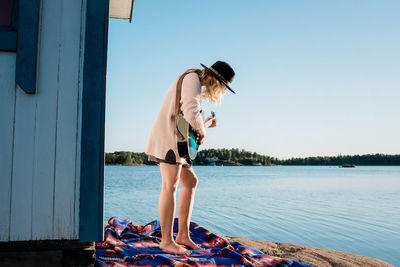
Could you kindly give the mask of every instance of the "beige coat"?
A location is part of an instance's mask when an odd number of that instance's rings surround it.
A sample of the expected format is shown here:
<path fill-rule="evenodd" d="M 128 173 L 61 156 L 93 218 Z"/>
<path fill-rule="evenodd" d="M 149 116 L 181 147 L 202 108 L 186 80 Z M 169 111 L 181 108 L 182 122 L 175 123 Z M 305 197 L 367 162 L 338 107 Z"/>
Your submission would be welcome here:
<path fill-rule="evenodd" d="M 172 159 L 178 163 L 184 162 L 184 160 L 179 157 L 175 132 L 174 116 L 175 110 L 176 87 L 179 77 L 178 77 L 170 87 L 167 92 L 160 109 L 151 129 L 145 153 L 154 157 L 165 160 L 168 156 L 169 161 Z M 184 117 L 191 125 L 196 130 L 201 129 L 205 132 L 204 124 L 201 113 L 201 84 L 198 75 L 195 73 L 189 73 L 183 78 L 181 97 L 181 110 L 183 111 Z"/>

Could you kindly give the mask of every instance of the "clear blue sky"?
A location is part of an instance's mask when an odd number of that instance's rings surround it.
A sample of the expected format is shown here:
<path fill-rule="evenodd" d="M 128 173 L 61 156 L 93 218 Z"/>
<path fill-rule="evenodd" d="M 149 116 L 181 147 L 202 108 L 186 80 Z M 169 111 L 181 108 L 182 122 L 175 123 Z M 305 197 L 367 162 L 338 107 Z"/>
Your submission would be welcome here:
<path fill-rule="evenodd" d="M 171 83 L 185 70 L 192 67 L 200 68 L 199 62 L 211 66 L 217 59 L 230 63 L 237 73 L 231 87 L 237 91 L 236 95 L 229 92 L 220 106 L 214 106 L 203 100 L 203 109 L 208 115 L 212 109 L 216 112 L 218 127 L 207 130 L 207 137 L 202 148 L 237 148 L 281 158 L 304 156 L 377 153 L 400 154 L 400 0 L 369 1 L 365 0 L 319 1 L 229 1 L 225 0 L 211 1 L 163 1 L 137 0 L 134 7 L 132 25 L 125 20 L 111 19 L 109 33 L 106 127 L 106 152 L 123 151 L 144 152 L 149 132 L 165 94 Z"/>

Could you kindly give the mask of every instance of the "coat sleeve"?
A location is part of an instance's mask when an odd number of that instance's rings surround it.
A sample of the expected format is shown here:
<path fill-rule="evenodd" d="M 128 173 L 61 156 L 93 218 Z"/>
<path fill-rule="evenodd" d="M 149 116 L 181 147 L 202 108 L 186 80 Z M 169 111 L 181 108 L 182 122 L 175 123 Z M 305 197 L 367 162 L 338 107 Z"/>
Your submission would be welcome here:
<path fill-rule="evenodd" d="M 181 99 L 181 104 L 182 102 L 181 108 L 184 117 L 196 131 L 202 129 L 205 134 L 205 129 L 203 119 L 201 113 L 201 84 L 198 75 L 195 73 L 191 73 L 186 75 L 184 79 L 182 84 Z"/>

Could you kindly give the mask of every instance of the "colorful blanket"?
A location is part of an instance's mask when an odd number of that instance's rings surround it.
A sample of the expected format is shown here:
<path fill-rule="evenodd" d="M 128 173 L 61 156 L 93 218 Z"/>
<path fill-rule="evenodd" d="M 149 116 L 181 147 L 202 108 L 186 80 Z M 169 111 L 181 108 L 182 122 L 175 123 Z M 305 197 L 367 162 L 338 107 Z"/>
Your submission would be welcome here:
<path fill-rule="evenodd" d="M 197 244 L 206 250 L 192 250 L 191 256 L 186 256 L 171 254 L 160 249 L 159 245 L 161 238 L 160 224 L 158 220 L 153 221 L 145 225 L 134 225 L 131 220 L 122 219 L 117 217 L 111 217 L 105 229 L 105 235 L 104 242 L 95 242 L 95 266 L 283 266 L 304 267 L 309 265 L 294 261 L 290 259 L 271 256 L 267 255 L 256 249 L 243 245 L 238 242 L 229 242 L 225 239 L 212 233 L 194 222 L 190 222 L 190 229 L 191 239 Z M 178 221 L 175 217 L 173 232 L 175 238 L 178 230 Z"/>

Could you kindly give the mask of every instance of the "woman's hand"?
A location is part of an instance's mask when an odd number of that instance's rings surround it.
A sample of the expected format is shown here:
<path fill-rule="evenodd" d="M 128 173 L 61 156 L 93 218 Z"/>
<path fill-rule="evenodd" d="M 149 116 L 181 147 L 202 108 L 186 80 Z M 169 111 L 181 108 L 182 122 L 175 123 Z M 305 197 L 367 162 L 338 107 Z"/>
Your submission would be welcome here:
<path fill-rule="evenodd" d="M 198 144 L 200 145 L 204 143 L 204 141 L 206 134 L 204 131 L 200 130 L 198 132 L 197 130 L 199 137 L 199 139 L 197 141 Z"/>
<path fill-rule="evenodd" d="M 206 118 L 205 123 L 209 121 L 209 120 L 213 120 L 211 124 L 211 125 L 208 126 L 208 128 L 212 128 L 217 126 L 217 121 L 215 117 L 216 116 L 210 116 Z"/>

